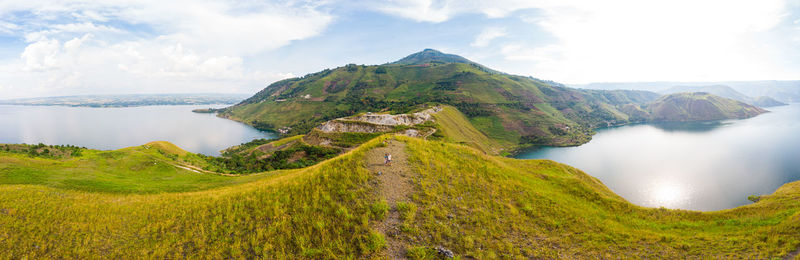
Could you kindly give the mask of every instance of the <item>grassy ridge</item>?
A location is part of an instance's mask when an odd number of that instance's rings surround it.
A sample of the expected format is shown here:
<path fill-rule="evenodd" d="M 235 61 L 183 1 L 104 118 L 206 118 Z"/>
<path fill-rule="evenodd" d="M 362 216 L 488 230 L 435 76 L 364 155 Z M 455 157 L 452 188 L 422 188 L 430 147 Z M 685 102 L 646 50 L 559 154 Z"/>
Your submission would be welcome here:
<path fill-rule="evenodd" d="M 369 230 L 371 186 L 366 184 L 371 175 L 363 167 L 363 152 L 379 142 L 373 143 L 339 158 L 327 161 L 323 167 L 314 166 L 300 170 L 279 171 L 254 182 L 198 192 L 139 195 L 124 195 L 65 190 L 37 185 L 0 185 L 0 254 L 0 258 L 40 257 L 99 258 L 141 257 L 150 258 L 183 258 L 188 256 L 214 258 L 294 258 L 298 257 L 329 258 L 372 254 L 381 248 L 383 237 Z"/>
<path fill-rule="evenodd" d="M 474 127 L 464 115 L 456 109 L 450 106 L 443 106 L 442 111 L 432 114 L 439 129 L 444 137 L 444 141 L 455 143 L 461 143 L 491 154 L 499 154 L 500 149 L 504 146 L 489 138 L 483 133 Z M 509 147 L 512 145 L 506 144 L 505 147 Z"/>
<path fill-rule="evenodd" d="M 64 159 L 35 157 L 0 151 L 0 184 L 35 184 L 64 189 L 87 191 L 118 193 L 152 193 L 194 191 L 253 181 L 265 177 L 261 175 L 252 175 L 236 178 L 214 174 L 200 173 L 175 166 L 176 162 L 172 158 L 176 156 L 187 156 L 187 152 L 167 142 L 152 142 L 142 146 L 132 147 L 111 151 L 84 149 L 81 156 Z"/>
<path fill-rule="evenodd" d="M 729 210 L 706 212 L 645 208 L 632 205 L 613 193 L 595 179 L 572 167 L 546 160 L 519 160 L 487 155 L 471 147 L 397 136 L 398 140 L 407 143 L 410 166 L 416 174 L 411 203 L 400 206 L 402 221 L 400 237 L 408 243 L 410 257 L 433 257 L 433 246 L 444 246 L 459 255 L 481 258 L 520 257 L 568 258 L 581 257 L 651 257 L 658 258 L 707 257 L 768 258 L 784 255 L 800 246 L 800 182 L 789 183 L 754 204 Z M 0 258 L 40 257 L 109 258 L 131 257 L 162 258 L 204 257 L 215 258 L 346 258 L 379 256 L 383 250 L 384 236 L 371 229 L 371 222 L 380 221 L 383 212 L 371 210 L 381 205 L 373 180 L 376 176 L 365 169 L 365 152 L 381 144 L 381 136 L 341 156 L 304 169 L 278 171 L 247 183 L 200 191 L 152 194 L 115 194 L 62 189 L 39 185 L 0 185 Z"/>
<path fill-rule="evenodd" d="M 408 139 L 410 160 L 421 176 L 413 200 L 417 205 L 415 220 L 406 226 L 408 237 L 417 237 L 416 246 L 429 254 L 430 245 L 442 245 L 460 254 L 480 258 L 508 258 L 523 257 L 546 258 L 663 258 L 706 257 L 767 258 L 784 255 L 800 246 L 800 195 L 800 182 L 786 184 L 773 194 L 754 204 L 716 212 L 702 212 L 646 208 L 633 205 L 616 195 L 594 178 L 572 167 L 546 160 L 519 160 L 485 155 L 477 151 L 456 145 Z"/>

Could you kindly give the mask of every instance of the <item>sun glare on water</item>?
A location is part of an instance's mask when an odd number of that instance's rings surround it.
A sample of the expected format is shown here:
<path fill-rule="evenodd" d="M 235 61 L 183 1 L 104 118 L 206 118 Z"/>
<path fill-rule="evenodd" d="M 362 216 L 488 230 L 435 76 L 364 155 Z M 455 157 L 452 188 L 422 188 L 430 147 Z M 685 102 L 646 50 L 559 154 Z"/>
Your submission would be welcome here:
<path fill-rule="evenodd" d="M 648 196 L 647 206 L 673 208 L 681 208 L 687 205 L 691 196 L 691 190 L 687 185 L 673 181 L 667 180 L 659 180 L 650 184 L 646 191 Z"/>

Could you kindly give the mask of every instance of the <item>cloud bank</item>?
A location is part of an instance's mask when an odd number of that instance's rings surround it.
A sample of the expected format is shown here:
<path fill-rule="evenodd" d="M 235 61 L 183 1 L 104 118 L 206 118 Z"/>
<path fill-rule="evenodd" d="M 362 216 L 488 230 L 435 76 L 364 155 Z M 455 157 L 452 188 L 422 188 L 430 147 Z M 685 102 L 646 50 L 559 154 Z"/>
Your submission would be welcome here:
<path fill-rule="evenodd" d="M 356 50 L 369 50 L 366 60 L 389 61 L 428 47 L 454 52 L 501 71 L 569 83 L 612 81 L 694 81 L 800 79 L 800 3 L 782 0 L 639 1 L 635 0 L 508 0 L 486 1 L 467 0 L 305 1 L 245 1 L 223 0 L 192 1 L 118 0 L 98 1 L 76 0 L 0 1 L 0 98 L 87 94 L 208 92 L 253 93 L 275 80 L 366 59 L 353 56 Z"/>
<path fill-rule="evenodd" d="M 232 1 L 4 1 L 0 6 L 0 33 L 21 36 L 25 45 L 17 59 L 5 59 L 0 66 L 0 79 L 6 91 L 13 89 L 18 93 L 25 93 L 29 96 L 45 95 L 132 92 L 243 92 L 285 76 L 287 72 L 266 70 L 246 66 L 244 60 L 251 56 L 287 45 L 294 41 L 318 35 L 331 22 L 332 17 L 313 4 L 300 2 L 284 3 L 259 3 Z"/>

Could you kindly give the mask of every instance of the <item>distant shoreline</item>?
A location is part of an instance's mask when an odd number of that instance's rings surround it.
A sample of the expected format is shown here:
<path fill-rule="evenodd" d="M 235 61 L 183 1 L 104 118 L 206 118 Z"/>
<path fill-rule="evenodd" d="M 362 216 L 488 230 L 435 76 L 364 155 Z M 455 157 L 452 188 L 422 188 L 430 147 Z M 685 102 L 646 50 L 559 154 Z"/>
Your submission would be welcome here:
<path fill-rule="evenodd" d="M 50 97 L 0 100 L 0 105 L 50 106 L 83 107 L 108 108 L 119 107 L 160 106 L 181 105 L 232 105 L 237 103 L 248 97 L 248 95 L 242 94 L 217 94 L 210 93 L 206 94 L 139 94 L 117 95 L 95 95 L 73 96 Z"/>

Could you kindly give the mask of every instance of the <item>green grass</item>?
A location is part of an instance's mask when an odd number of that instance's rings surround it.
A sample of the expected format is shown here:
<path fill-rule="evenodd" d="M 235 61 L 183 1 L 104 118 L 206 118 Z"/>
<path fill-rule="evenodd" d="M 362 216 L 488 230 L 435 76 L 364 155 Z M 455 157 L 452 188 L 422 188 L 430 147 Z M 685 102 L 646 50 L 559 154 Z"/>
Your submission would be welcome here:
<path fill-rule="evenodd" d="M 416 219 L 406 233 L 407 237 L 422 238 L 411 243 L 413 247 L 444 246 L 463 256 L 471 256 L 479 259 L 494 258 L 693 258 L 769 258 L 784 255 L 800 246 L 800 192 L 800 182 L 786 184 L 772 195 L 754 204 L 716 212 L 702 212 L 646 208 L 633 205 L 616 195 L 596 179 L 574 168 L 548 160 L 519 160 L 485 155 L 475 150 L 451 144 L 405 139 L 408 144 L 411 163 L 421 175 L 412 200 L 417 206 Z"/>
<path fill-rule="evenodd" d="M 434 114 L 435 122 L 439 127 L 439 129 L 445 137 L 444 141 L 455 143 L 461 143 L 491 154 L 498 154 L 502 146 L 488 137 L 480 131 L 474 127 L 464 115 L 456 109 L 450 106 L 443 106 L 441 111 Z"/>
<path fill-rule="evenodd" d="M 718 120 L 736 118 L 746 118 L 758 115 L 767 111 L 735 100 L 720 97 L 705 93 L 677 93 L 664 96 L 652 104 L 648 105 L 647 110 L 652 121 L 697 121 Z"/>
<path fill-rule="evenodd" d="M 278 147 L 286 144 L 290 142 L 299 141 L 301 141 L 304 136 L 305 135 L 296 135 L 298 136 L 294 136 L 277 140 L 269 143 L 270 144 L 274 147 Z"/>
<path fill-rule="evenodd" d="M 39 185 L 0 185 L 0 254 L 0 258 L 199 258 L 348 258 L 373 255 L 383 248 L 383 237 L 370 229 L 370 206 L 377 201 L 371 196 L 373 187 L 366 182 L 373 176 L 363 168 L 363 153 L 378 142 L 372 144 L 320 165 L 298 170 L 280 171 L 249 183 L 203 191 L 137 195 L 100 193 L 77 190 L 67 190 Z"/>
<path fill-rule="evenodd" d="M 458 257 L 483 259 L 510 258 L 776 258 L 796 249 L 800 242 L 800 182 L 787 183 L 773 194 L 762 196 L 757 203 L 728 210 L 708 212 L 646 208 L 633 205 L 613 193 L 596 179 L 574 168 L 548 160 L 519 160 L 488 155 L 468 146 L 396 136 L 397 140 L 406 143 L 414 189 L 409 200 L 397 204 L 401 224 L 399 240 L 407 244 L 410 258 L 434 259 L 437 245 L 452 250 Z M 244 183 L 196 191 L 136 194 L 132 192 L 97 192 L 86 189 L 54 186 L 44 182 L 0 185 L 0 254 L 0 258 L 270 258 L 344 259 L 381 257 L 388 241 L 386 235 L 375 232 L 372 223 L 386 219 L 390 207 L 378 194 L 375 175 L 365 168 L 365 152 L 383 144 L 380 136 L 338 157 L 304 169 L 286 170 L 258 176 Z M 100 153 L 89 150 L 83 155 L 122 169 L 144 158 L 159 158 L 160 153 L 138 147 Z M 42 159 L 2 154 L 4 169 L 27 166 L 35 168 L 50 167 L 51 161 L 14 161 Z M 138 178 L 149 173 L 159 175 L 160 165 L 138 172 L 120 171 L 120 178 L 133 173 Z M 142 182 L 156 189 L 163 188 L 145 178 Z M 53 170 L 50 175 L 64 174 Z"/>
<path fill-rule="evenodd" d="M 186 151 L 166 142 L 153 142 L 146 145 L 121 149 L 114 151 L 103 151 L 84 149 L 81 156 L 64 159 L 35 157 L 0 151 L 0 184 L 32 184 L 64 189 L 85 191 L 115 193 L 149 193 L 178 192 L 202 190 L 229 185 L 250 182 L 264 177 L 264 175 L 251 175 L 240 178 L 191 171 L 174 166 L 176 162 L 168 155 L 187 155 Z"/>

